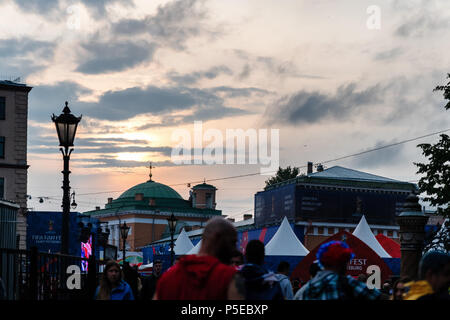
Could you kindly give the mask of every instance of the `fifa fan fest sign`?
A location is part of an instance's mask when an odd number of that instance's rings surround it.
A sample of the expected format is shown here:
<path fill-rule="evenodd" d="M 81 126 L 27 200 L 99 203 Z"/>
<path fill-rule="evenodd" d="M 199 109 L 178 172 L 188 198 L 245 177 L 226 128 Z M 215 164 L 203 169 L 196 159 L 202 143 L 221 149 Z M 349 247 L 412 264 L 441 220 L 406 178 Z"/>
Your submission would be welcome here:
<path fill-rule="evenodd" d="M 330 241 L 341 241 L 346 243 L 351 248 L 355 255 L 355 257 L 347 264 L 347 274 L 355 278 L 362 274 L 364 274 L 368 276 L 367 284 L 369 288 L 375 288 L 380 289 L 382 283 L 388 279 L 392 275 L 392 271 L 384 261 L 373 250 L 357 237 L 346 231 L 341 231 L 321 243 L 313 250 L 297 265 L 292 274 L 291 278 L 294 279 L 298 278 L 303 281 L 309 281 L 310 277 L 309 270 L 310 265 L 317 259 L 316 256 L 321 245 Z"/>

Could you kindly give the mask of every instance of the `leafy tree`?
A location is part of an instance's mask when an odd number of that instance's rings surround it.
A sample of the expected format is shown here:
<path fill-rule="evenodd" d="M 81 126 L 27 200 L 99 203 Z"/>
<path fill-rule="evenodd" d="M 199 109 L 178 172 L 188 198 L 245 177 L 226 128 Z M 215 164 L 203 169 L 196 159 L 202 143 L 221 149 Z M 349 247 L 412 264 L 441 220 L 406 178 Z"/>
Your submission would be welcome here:
<path fill-rule="evenodd" d="M 271 177 L 270 179 L 266 180 L 266 187 L 273 185 L 277 183 L 291 179 L 297 177 L 299 174 L 299 169 L 300 168 L 296 167 L 291 168 L 289 165 L 286 169 L 284 169 L 280 167 L 279 168 L 275 176 Z"/>
<path fill-rule="evenodd" d="M 431 205 L 438 207 L 438 213 L 448 217 L 450 217 L 450 137 L 445 134 L 440 134 L 440 140 L 435 144 L 421 144 L 417 145 L 422 149 L 422 154 L 428 158 L 429 163 L 414 163 L 419 169 L 416 173 L 425 174 L 425 176 L 420 179 L 418 184 L 419 190 L 427 195 L 424 200 L 429 201 Z M 450 82 L 446 84 L 448 85 L 438 86 L 432 91 L 443 91 L 444 98 L 449 101 L 446 105 L 445 109 L 450 109 Z M 450 79 L 450 73 L 446 76 Z"/>

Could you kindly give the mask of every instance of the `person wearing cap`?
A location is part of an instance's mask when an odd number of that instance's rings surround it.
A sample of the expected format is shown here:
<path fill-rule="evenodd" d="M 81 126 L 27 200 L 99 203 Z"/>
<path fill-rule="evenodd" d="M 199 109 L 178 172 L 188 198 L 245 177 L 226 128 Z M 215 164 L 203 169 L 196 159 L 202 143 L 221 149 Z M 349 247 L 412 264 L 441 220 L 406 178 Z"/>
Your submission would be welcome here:
<path fill-rule="evenodd" d="M 319 249 L 317 255 L 318 264 L 321 269 L 304 287 L 303 291 L 297 298 L 301 300 L 373 300 L 380 299 L 381 295 L 380 291 L 376 289 L 369 290 L 366 285 L 346 274 L 347 266 L 348 263 L 355 255 L 346 243 L 338 241 L 332 241 L 322 245 Z"/>

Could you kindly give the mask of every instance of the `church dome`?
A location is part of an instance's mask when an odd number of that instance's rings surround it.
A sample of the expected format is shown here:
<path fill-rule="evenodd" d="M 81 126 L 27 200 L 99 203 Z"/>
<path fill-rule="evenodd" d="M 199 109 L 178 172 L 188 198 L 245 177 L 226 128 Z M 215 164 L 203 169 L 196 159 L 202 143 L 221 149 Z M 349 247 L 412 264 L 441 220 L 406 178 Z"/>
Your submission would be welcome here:
<path fill-rule="evenodd" d="M 149 180 L 149 181 L 137 185 L 129 189 L 122 194 L 118 199 L 125 199 L 130 198 L 134 199 L 136 194 L 143 194 L 143 198 L 160 198 L 175 199 L 179 199 L 183 200 L 179 193 L 170 187 L 166 185 Z"/>

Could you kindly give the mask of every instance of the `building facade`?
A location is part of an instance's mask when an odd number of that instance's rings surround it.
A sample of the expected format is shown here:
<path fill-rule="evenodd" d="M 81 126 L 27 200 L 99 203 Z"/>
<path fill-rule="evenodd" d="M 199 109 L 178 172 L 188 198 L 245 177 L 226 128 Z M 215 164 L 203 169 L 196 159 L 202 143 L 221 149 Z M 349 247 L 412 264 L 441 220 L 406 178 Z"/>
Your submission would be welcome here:
<path fill-rule="evenodd" d="M 23 84 L 7 81 L 0 81 L 0 199 L 2 199 L 16 203 L 20 206 L 17 216 L 16 228 L 19 239 L 19 249 L 25 249 L 26 245 L 26 224 L 27 202 L 27 171 L 28 167 L 27 160 L 27 129 L 28 107 L 28 94 L 32 88 Z"/>
<path fill-rule="evenodd" d="M 124 222 L 131 227 L 126 240 L 126 251 L 136 251 L 148 244 L 170 235 L 167 219 L 173 214 L 178 219 L 176 233 L 180 232 L 183 227 L 186 231 L 202 228 L 208 219 L 221 215 L 221 211 L 215 209 L 215 198 L 216 188 L 207 184 L 194 186 L 191 191 L 191 197 L 187 200 L 183 199 L 176 191 L 168 186 L 150 179 L 127 190 L 116 199 L 109 198 L 104 208 L 97 207 L 96 210 L 85 212 L 84 214 L 94 217 L 107 224 L 110 231 L 109 244 L 118 247 L 120 252 L 123 248 L 123 243 L 120 231 L 120 227 Z M 200 201 L 193 202 L 195 195 Z M 212 200 L 204 202 L 207 198 Z"/>
<path fill-rule="evenodd" d="M 395 218 L 401 212 L 404 201 L 411 192 L 417 189 L 416 185 L 338 166 L 335 166 L 325 170 L 297 177 L 268 187 L 255 195 L 255 224 L 260 225 L 270 223 L 274 220 L 278 220 L 285 216 L 296 221 L 311 222 L 322 222 L 344 224 L 357 224 L 364 213 L 369 224 L 392 226 L 396 225 Z"/>

